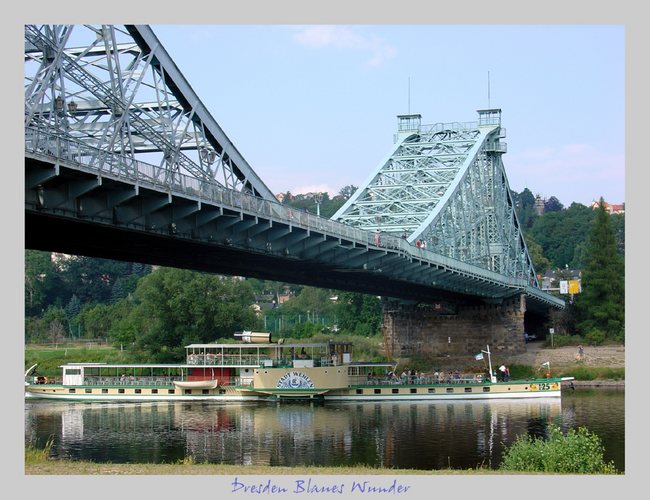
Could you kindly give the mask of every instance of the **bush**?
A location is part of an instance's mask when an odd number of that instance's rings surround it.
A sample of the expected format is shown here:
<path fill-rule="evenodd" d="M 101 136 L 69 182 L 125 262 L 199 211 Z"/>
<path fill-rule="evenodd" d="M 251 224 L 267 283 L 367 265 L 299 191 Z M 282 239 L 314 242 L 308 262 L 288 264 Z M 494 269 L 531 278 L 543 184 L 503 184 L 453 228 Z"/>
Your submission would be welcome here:
<path fill-rule="evenodd" d="M 514 444 L 506 450 L 500 466 L 501 470 L 508 471 L 575 474 L 613 474 L 617 472 L 612 462 L 605 463 L 603 456 L 604 449 L 598 436 L 581 427 L 576 430 L 570 429 L 564 436 L 559 426 L 551 424 L 548 428 L 548 435 L 547 439 L 532 437 L 527 435 L 518 437 Z"/>
<path fill-rule="evenodd" d="M 585 340 L 591 345 L 599 345 L 603 343 L 605 339 L 605 333 L 597 329 L 593 329 L 588 332 L 585 336 Z"/>

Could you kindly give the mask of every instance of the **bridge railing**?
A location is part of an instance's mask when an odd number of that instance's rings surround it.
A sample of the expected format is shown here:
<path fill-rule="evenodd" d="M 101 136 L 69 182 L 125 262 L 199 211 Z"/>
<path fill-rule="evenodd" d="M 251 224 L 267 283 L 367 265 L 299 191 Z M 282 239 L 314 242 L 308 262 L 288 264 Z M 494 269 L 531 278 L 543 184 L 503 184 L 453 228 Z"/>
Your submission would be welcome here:
<path fill-rule="evenodd" d="M 473 130 L 478 128 L 479 123 L 476 120 L 471 122 L 452 122 L 446 123 L 426 124 L 420 126 L 420 132 L 425 133 L 432 133 L 441 132 L 445 130 Z"/>
<path fill-rule="evenodd" d="M 273 221 L 327 234 L 350 241 L 358 245 L 399 252 L 406 258 L 415 259 L 441 267 L 451 272 L 513 288 L 531 288 L 531 283 L 526 278 L 509 277 L 426 250 L 416 248 L 402 238 L 382 233 L 377 240 L 373 233 L 269 200 L 223 187 L 215 181 L 203 180 L 170 168 L 149 164 L 128 156 L 99 149 L 80 140 L 34 127 L 25 127 L 25 151 L 36 156 L 41 156 L 55 163 L 67 162 L 82 170 L 98 175 L 112 177 L 121 181 L 128 180 L 141 186 L 176 194 L 183 194 L 239 212 L 268 218 Z"/>

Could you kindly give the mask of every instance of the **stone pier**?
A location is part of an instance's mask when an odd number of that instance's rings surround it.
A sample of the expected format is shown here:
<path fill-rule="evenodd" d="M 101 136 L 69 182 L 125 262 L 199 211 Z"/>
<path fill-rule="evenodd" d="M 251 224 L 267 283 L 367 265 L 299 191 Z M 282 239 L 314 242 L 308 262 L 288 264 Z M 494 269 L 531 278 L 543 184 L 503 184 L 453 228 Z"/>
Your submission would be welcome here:
<path fill-rule="evenodd" d="M 410 305 L 385 301 L 383 307 L 383 326 L 384 344 L 387 356 L 391 359 L 418 356 L 442 357 L 447 356 L 466 356 L 478 353 L 489 344 L 491 353 L 517 354 L 525 351 L 524 330 L 524 318 L 526 310 L 525 295 L 518 295 L 499 304 L 467 306 L 445 303 Z"/>

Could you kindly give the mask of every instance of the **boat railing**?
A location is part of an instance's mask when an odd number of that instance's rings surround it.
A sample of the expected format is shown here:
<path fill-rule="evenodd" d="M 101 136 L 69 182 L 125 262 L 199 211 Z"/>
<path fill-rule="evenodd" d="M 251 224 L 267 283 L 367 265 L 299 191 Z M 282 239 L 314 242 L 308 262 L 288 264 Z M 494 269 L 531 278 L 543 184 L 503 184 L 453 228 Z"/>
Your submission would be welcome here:
<path fill-rule="evenodd" d="M 175 379 L 176 380 L 181 380 L 181 377 L 175 376 L 85 376 L 83 385 L 96 386 L 139 386 L 143 385 L 156 386 L 172 386 Z"/>
<path fill-rule="evenodd" d="M 468 375 L 459 377 L 451 377 L 445 376 L 441 377 L 429 376 L 420 376 L 396 377 L 382 376 L 369 378 L 360 376 L 356 377 L 351 377 L 351 384 L 356 386 L 363 385 L 369 386 L 386 385 L 438 385 L 461 384 L 473 384 L 482 383 L 486 381 L 485 377 L 477 375 Z"/>
<path fill-rule="evenodd" d="M 56 384 L 62 384 L 62 377 L 60 376 L 56 377 L 42 376 L 36 377 L 27 377 L 25 381 L 32 385 Z"/>
<path fill-rule="evenodd" d="M 288 358 L 274 359 L 266 357 L 250 356 L 228 355 L 191 355 L 187 357 L 187 364 L 194 366 L 251 366 L 283 368 L 290 368 L 294 366 L 294 358 Z M 323 367 L 332 366 L 332 360 L 326 357 L 304 358 L 295 358 L 296 361 L 313 360 L 313 367 Z"/>

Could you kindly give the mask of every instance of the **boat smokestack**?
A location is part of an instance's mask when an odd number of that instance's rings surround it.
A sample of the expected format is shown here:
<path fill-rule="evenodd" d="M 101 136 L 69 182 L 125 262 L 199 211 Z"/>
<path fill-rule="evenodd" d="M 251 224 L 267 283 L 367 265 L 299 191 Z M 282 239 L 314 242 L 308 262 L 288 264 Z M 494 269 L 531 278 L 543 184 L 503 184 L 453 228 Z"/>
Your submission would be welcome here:
<path fill-rule="evenodd" d="M 243 342 L 248 343 L 268 343 L 272 342 L 271 337 L 271 333 L 261 332 L 244 331 L 242 332 L 235 332 L 234 335 L 236 338 L 240 338 Z"/>

